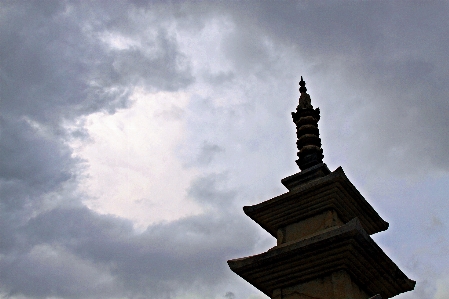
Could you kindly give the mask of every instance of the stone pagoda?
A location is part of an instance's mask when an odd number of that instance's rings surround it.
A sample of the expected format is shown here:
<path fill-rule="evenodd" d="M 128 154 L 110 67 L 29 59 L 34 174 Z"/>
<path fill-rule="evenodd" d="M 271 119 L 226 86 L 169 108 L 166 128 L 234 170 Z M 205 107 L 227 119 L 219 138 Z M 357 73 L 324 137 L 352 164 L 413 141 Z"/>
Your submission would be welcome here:
<path fill-rule="evenodd" d="M 369 235 L 386 230 L 390 224 L 383 220 L 349 180 L 341 167 L 331 172 L 323 161 L 323 152 L 319 135 L 318 122 L 320 118 L 320 108 L 314 109 L 301 76 L 299 104 L 292 117 L 297 129 L 298 165 L 301 171 L 281 180 L 288 192 L 253 206 L 245 206 L 243 209 L 246 214 L 277 239 L 277 245 L 262 254 L 227 261 L 231 270 L 273 299 L 348 299 L 389 298 L 414 289 L 415 281 L 409 279 L 375 242 Z"/>

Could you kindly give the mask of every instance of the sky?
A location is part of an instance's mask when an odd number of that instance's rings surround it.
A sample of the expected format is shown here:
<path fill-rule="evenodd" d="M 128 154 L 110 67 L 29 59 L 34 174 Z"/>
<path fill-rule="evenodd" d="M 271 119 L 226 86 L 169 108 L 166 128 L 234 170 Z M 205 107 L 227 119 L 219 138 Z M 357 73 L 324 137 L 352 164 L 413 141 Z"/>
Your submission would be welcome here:
<path fill-rule="evenodd" d="M 320 131 L 325 162 L 332 171 L 340 166 L 365 198 L 390 225 L 388 230 L 371 236 L 409 278 L 417 281 L 415 290 L 394 297 L 400 299 L 449 299 L 449 117 L 449 1 L 432 1 L 58 1 L 0 1 L 0 299 L 63 298 L 256 299 L 268 298 L 230 270 L 225 261 L 264 252 L 276 244 L 274 238 L 243 214 L 242 206 L 257 204 L 287 191 L 279 180 L 300 171 L 296 164 L 295 128 L 290 114 L 298 105 L 300 76 L 304 76 L 313 106 L 321 109 Z"/>

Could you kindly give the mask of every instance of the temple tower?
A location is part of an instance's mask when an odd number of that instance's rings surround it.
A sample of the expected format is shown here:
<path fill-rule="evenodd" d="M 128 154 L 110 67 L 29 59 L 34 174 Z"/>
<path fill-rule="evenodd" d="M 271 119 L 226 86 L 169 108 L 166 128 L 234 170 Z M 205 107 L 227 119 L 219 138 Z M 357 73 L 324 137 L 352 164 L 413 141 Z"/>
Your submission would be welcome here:
<path fill-rule="evenodd" d="M 415 281 L 409 279 L 369 236 L 387 229 L 388 225 L 358 191 L 346 176 L 341 167 L 331 172 L 323 161 L 323 152 L 319 135 L 318 122 L 320 118 L 320 108 L 314 109 L 301 76 L 299 104 L 292 117 L 297 129 L 298 165 L 301 171 L 281 180 L 288 192 L 253 206 L 245 206 L 243 209 L 246 214 L 277 239 L 277 245 L 262 254 L 227 261 L 229 268 L 240 276 L 273 299 L 348 299 L 389 298 L 414 289 Z"/>

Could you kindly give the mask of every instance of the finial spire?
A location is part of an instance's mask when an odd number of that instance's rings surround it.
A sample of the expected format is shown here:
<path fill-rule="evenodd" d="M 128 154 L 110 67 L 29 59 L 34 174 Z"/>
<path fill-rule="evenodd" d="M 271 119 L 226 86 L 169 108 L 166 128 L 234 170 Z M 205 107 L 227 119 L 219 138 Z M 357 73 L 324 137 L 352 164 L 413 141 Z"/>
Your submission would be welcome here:
<path fill-rule="evenodd" d="M 304 86 L 306 85 L 305 80 L 304 82 L 302 75 L 301 77 L 301 81 L 299 83 L 300 86 L 299 91 L 301 94 L 304 93 L 308 92 L 307 91 L 307 88 Z"/>
<path fill-rule="evenodd" d="M 311 102 L 310 95 L 306 93 L 307 89 L 305 86 L 306 84 L 301 75 L 300 87 L 299 90 L 301 94 L 299 99 L 299 103 L 295 112 L 292 113 L 293 120 L 297 127 L 297 137 L 298 159 L 296 162 L 302 171 L 303 170 L 318 164 L 322 163 L 323 155 L 323 151 L 321 147 L 321 140 L 319 137 L 318 121 L 320 120 L 320 112 L 319 108 L 313 109 Z"/>

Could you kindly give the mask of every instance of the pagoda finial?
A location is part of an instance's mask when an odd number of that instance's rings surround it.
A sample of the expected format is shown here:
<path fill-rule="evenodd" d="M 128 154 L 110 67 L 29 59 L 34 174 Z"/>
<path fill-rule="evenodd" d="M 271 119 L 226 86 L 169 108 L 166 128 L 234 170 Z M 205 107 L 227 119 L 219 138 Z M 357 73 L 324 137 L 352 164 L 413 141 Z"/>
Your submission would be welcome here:
<path fill-rule="evenodd" d="M 308 94 L 307 93 L 307 89 L 305 86 L 306 84 L 301 75 L 301 80 L 299 83 L 300 86 L 299 91 L 300 93 L 299 104 L 298 108 L 313 108 L 312 104 L 311 103 L 310 95 Z"/>
<path fill-rule="evenodd" d="M 307 88 L 304 86 L 306 85 L 305 80 L 304 82 L 302 75 L 301 77 L 301 81 L 299 83 L 300 86 L 299 91 L 301 94 L 304 93 L 308 92 L 307 91 Z"/>
<path fill-rule="evenodd" d="M 319 137 L 318 121 L 320 120 L 320 112 L 319 108 L 313 109 L 311 102 L 310 95 L 306 93 L 307 89 L 305 86 L 306 84 L 301 75 L 300 87 L 299 90 L 301 94 L 299 99 L 299 103 L 295 112 L 292 113 L 293 120 L 297 127 L 297 137 L 298 159 L 296 162 L 302 171 L 303 170 L 318 164 L 322 163 L 323 155 L 323 151 L 321 147 L 321 140 Z"/>

